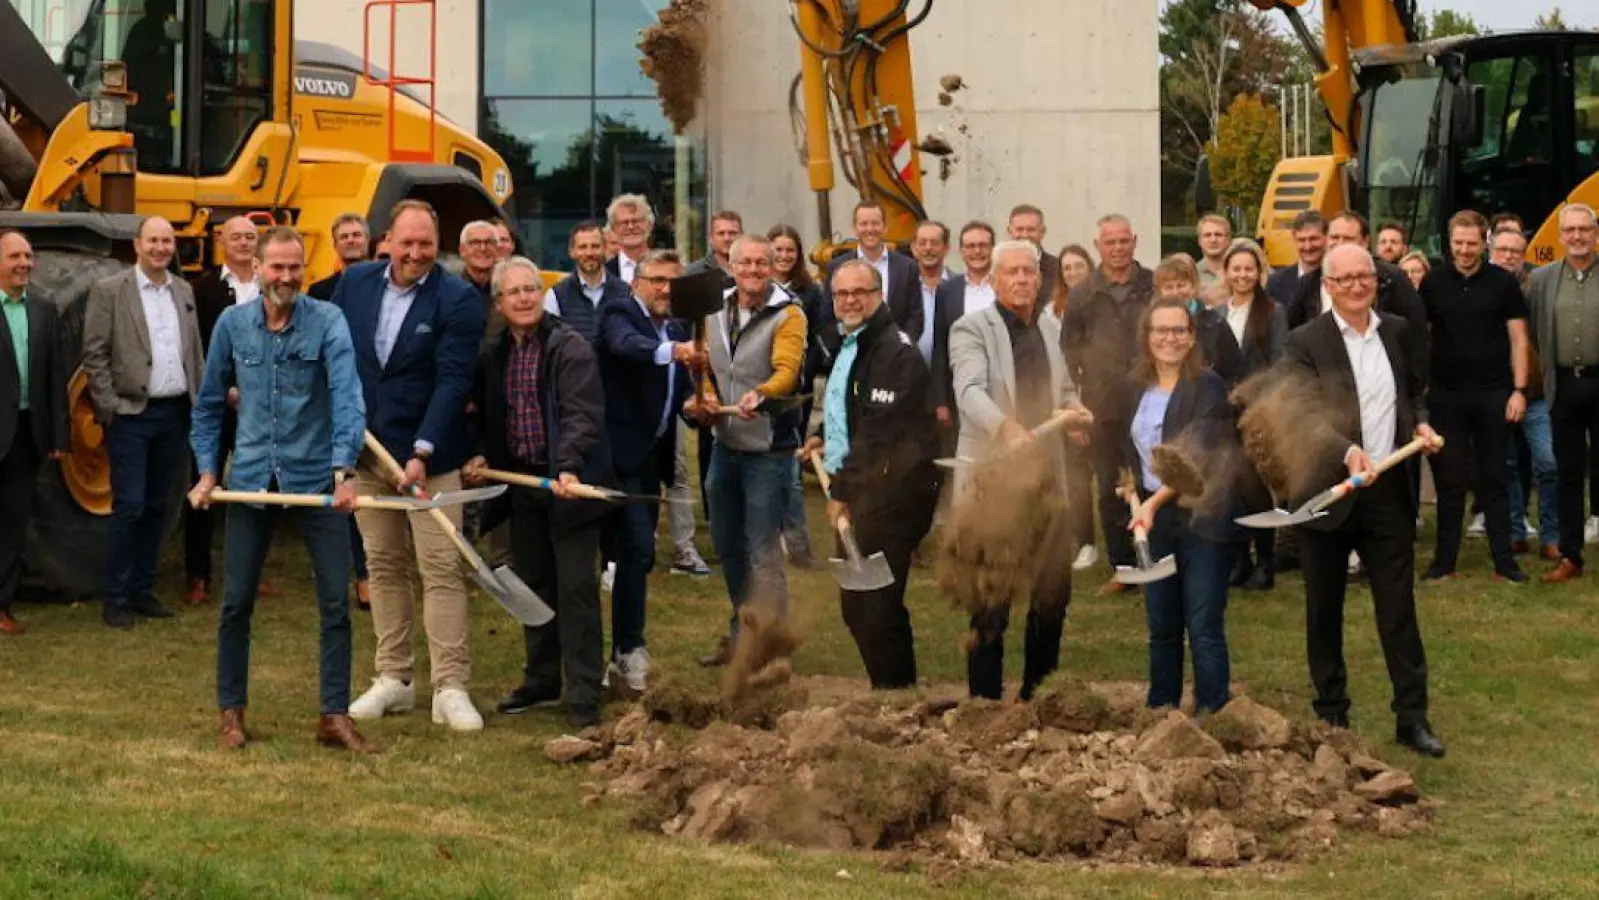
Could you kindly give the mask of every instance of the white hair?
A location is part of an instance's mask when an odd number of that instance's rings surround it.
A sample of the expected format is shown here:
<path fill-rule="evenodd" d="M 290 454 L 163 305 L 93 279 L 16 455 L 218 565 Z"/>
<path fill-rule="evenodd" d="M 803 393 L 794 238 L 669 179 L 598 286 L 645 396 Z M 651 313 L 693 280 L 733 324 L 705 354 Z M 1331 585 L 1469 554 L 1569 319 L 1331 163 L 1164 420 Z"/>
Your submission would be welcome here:
<path fill-rule="evenodd" d="M 1029 240 L 1005 240 L 997 243 L 993 248 L 992 255 L 993 264 L 997 267 L 1003 254 L 1011 252 L 1026 252 L 1036 266 L 1041 262 L 1041 252 L 1036 244 Z"/>
<path fill-rule="evenodd" d="M 739 254 L 740 249 L 746 244 L 759 244 L 765 246 L 765 255 L 769 261 L 773 260 L 774 254 L 771 240 L 758 233 L 741 233 L 730 245 L 728 253 L 729 260 L 735 259 Z"/>
<path fill-rule="evenodd" d="M 535 263 L 523 256 L 512 256 L 496 263 L 492 271 L 490 283 L 492 292 L 496 297 L 500 295 L 504 278 L 513 269 L 521 269 L 531 273 L 535 283 L 542 289 L 543 284 L 541 271 Z"/>
<path fill-rule="evenodd" d="M 613 198 L 606 209 L 606 218 L 608 223 L 615 222 L 618 212 L 625 208 L 632 208 L 641 211 L 648 227 L 654 224 L 655 216 L 651 205 L 643 195 L 635 193 L 626 193 Z"/>
<path fill-rule="evenodd" d="M 853 258 L 842 262 L 833 273 L 832 280 L 836 281 L 841 274 L 847 270 L 859 270 L 868 274 L 872 290 L 879 291 L 883 289 L 883 284 L 881 272 L 869 262 L 860 258 Z"/>
<path fill-rule="evenodd" d="M 1587 215 L 1591 223 L 1595 224 L 1599 224 L 1599 215 L 1592 206 L 1584 203 L 1573 202 L 1563 206 L 1560 211 L 1560 217 L 1556 222 L 1563 221 L 1567 213 L 1575 212 L 1582 213 Z"/>
<path fill-rule="evenodd" d="M 487 220 L 475 220 L 468 223 L 461 229 L 459 240 L 459 244 L 464 246 L 468 242 L 470 234 L 474 231 L 481 229 L 488 229 L 492 232 L 497 227 L 497 223 Z"/>

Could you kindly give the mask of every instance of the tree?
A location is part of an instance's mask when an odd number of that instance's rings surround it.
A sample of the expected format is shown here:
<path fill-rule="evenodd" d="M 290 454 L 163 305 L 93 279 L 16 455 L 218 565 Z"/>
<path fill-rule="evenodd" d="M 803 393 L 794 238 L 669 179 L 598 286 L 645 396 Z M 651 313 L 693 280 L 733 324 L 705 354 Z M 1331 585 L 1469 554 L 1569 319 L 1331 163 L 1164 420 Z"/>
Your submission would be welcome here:
<path fill-rule="evenodd" d="M 1557 31 L 1572 30 L 1564 18 L 1560 6 L 1555 6 L 1548 13 L 1540 15 L 1534 20 L 1534 29 Z"/>
<path fill-rule="evenodd" d="M 1235 97 L 1219 121 L 1215 137 L 1208 146 L 1212 180 L 1218 200 L 1225 206 L 1243 211 L 1243 221 L 1253 221 L 1258 215 L 1262 197 L 1279 157 L 1280 141 L 1280 116 L 1278 110 L 1258 95 L 1244 94 Z"/>
<path fill-rule="evenodd" d="M 1424 41 L 1456 36 L 1474 36 L 1488 33 L 1468 14 L 1464 14 L 1445 8 L 1434 10 L 1429 18 L 1417 17 L 1416 25 L 1419 39 Z"/>

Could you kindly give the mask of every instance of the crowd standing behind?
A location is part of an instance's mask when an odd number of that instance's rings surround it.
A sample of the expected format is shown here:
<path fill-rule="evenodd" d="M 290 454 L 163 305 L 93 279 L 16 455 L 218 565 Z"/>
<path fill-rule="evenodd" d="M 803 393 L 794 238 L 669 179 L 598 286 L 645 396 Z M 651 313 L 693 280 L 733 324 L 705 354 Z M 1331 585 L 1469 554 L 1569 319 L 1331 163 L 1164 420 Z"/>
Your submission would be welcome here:
<path fill-rule="evenodd" d="M 296 231 L 234 217 L 217 230 L 220 264 L 189 283 L 170 274 L 176 233 L 158 216 L 140 223 L 133 267 L 92 286 L 80 360 L 66 357 L 51 299 L 30 291 L 32 248 L 20 232 L 0 232 L 0 634 L 24 634 L 13 612 L 34 480 L 41 464 L 70 450 L 64 381 L 80 361 L 109 453 L 112 493 L 102 618 L 113 629 L 173 614 L 154 593 L 163 522 L 186 446 L 196 484 L 185 512 L 186 603 L 210 601 L 213 492 L 220 486 L 329 496 L 327 508 L 228 507 L 217 661 L 220 747 L 245 746 L 250 621 L 276 519 L 296 520 L 311 558 L 321 620 L 319 742 L 362 753 L 377 750 L 353 725 L 414 707 L 413 638 L 419 606 L 430 655 L 433 722 L 461 732 L 484 727 L 468 693 L 467 588 L 452 544 L 464 510 L 447 506 L 448 526 L 429 516 L 362 506 L 361 496 L 452 491 L 496 468 L 549 478 L 550 490 L 518 486 L 469 516 L 556 615 L 524 633 L 527 666 L 499 713 L 561 702 L 574 728 L 596 723 L 609 681 L 639 693 L 651 683 L 645 616 L 661 506 L 581 498 L 581 484 L 665 497 L 675 574 L 710 574 L 696 547 L 685 435 L 698 432 L 704 510 L 730 603 L 730 623 L 701 664 L 729 663 L 747 603 L 786 609 L 785 565 L 817 566 L 806 522 L 803 472 L 814 465 L 828 476 L 827 524 L 849 521 L 863 553 L 883 553 L 895 582 L 875 591 L 841 590 L 841 610 L 874 688 L 916 684 L 914 633 L 904 588 L 945 486 L 934 456 L 1045 453 L 1072 510 L 1031 593 L 1023 644 L 1023 699 L 1058 665 L 1073 572 L 1096 566 L 1095 504 L 1108 563 L 1133 565 L 1130 529 L 1148 529 L 1153 554 L 1175 558 L 1177 575 L 1144 586 L 1152 708 L 1180 702 L 1185 634 L 1192 657 L 1196 711 L 1218 710 L 1231 697 L 1225 618 L 1229 588 L 1265 589 L 1287 568 L 1304 567 L 1308 666 L 1319 718 L 1347 728 L 1350 708 L 1342 643 L 1345 582 L 1357 560 L 1370 577 L 1400 743 L 1434 757 L 1445 751 L 1427 718 L 1429 680 L 1414 598 L 1419 465 L 1377 478 L 1377 463 L 1415 436 L 1435 451 L 1439 528 L 1426 580 L 1455 578 L 1468 494 L 1475 496 L 1497 579 L 1526 581 L 1517 559 L 1536 536 L 1551 585 L 1582 577 L 1599 452 L 1599 290 L 1594 209 L 1571 203 L 1559 212 L 1560 263 L 1528 267 L 1526 228 L 1512 215 L 1456 214 L 1442 261 L 1413 249 L 1403 226 L 1305 211 L 1292 224 L 1297 263 L 1269 272 L 1263 251 L 1213 214 L 1196 223 L 1199 260 L 1179 253 L 1145 269 L 1130 220 L 1113 213 L 1098 219 L 1093 244 L 1046 252 L 1044 211 L 1025 203 L 1010 209 L 1002 241 L 988 222 L 919 222 L 907 255 L 886 244 L 884 208 L 864 200 L 851 213 L 855 244 L 812 279 L 799 231 L 785 224 L 750 233 L 736 210 L 710 216 L 708 255 L 688 265 L 649 244 L 656 217 L 646 197 L 626 193 L 567 236 L 574 271 L 549 289 L 503 220 L 471 221 L 459 232 L 460 274 L 439 265 L 439 217 L 426 202 L 401 201 L 380 237 L 356 213 L 338 217 L 329 233 L 341 270 L 305 288 L 305 243 Z M 1252 375 L 1298 372 L 1323 383 L 1334 414 L 1302 423 L 1315 489 L 1353 475 L 1369 483 L 1310 524 L 1274 534 L 1237 528 L 1236 514 L 1294 504 L 1248 465 L 1219 475 L 1221 491 L 1196 510 L 1154 471 L 1154 448 L 1178 440 L 1207 450 L 1206 464 L 1238 454 L 1232 387 Z M 972 695 L 1001 698 L 1006 609 L 975 615 L 967 668 Z M 701 348 L 673 312 L 673 283 L 716 271 L 722 297 Z M 351 702 L 349 587 L 378 639 L 372 687 Z M 1076 440 L 1040 439 L 1030 430 L 1065 408 L 1093 415 Z M 613 593 L 607 657 L 600 591 Z M 397 475 L 374 450 L 405 462 Z M 1113 578 L 1101 593 L 1132 590 Z"/>

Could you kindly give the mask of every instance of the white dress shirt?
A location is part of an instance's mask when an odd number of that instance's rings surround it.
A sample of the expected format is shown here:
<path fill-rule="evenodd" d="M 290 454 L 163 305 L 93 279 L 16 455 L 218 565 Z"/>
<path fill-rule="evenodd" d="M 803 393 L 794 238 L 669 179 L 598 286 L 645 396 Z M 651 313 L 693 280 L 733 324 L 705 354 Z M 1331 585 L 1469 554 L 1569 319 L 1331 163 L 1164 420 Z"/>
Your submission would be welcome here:
<path fill-rule="evenodd" d="M 1373 310 L 1365 335 L 1361 335 L 1335 310 L 1333 316 L 1342 337 L 1355 379 L 1361 423 L 1361 447 L 1375 464 L 1390 455 L 1395 449 L 1398 393 L 1392 364 L 1378 332 L 1379 315 Z"/>
<path fill-rule="evenodd" d="M 991 306 L 995 301 L 995 296 L 991 275 L 979 282 L 974 282 L 970 274 L 967 274 L 964 290 L 964 301 L 962 315 L 970 315 Z"/>
<path fill-rule="evenodd" d="M 878 272 L 882 282 L 883 294 L 885 298 L 891 295 L 892 287 L 889 276 L 889 256 L 891 251 L 886 247 L 881 248 L 879 257 L 874 260 L 867 256 L 864 252 L 857 250 L 858 257 L 870 263 Z"/>
<path fill-rule="evenodd" d="M 408 287 L 401 287 L 393 282 L 391 266 L 385 270 L 384 290 L 380 305 L 374 338 L 374 346 L 380 365 L 385 366 L 400 335 L 402 325 L 420 287 L 431 274 L 431 270 Z"/>
<path fill-rule="evenodd" d="M 180 320 L 171 288 L 170 274 L 164 273 L 163 283 L 157 284 L 136 266 L 135 273 L 142 308 L 146 319 L 152 359 L 147 395 L 152 399 L 179 397 L 187 395 L 188 385 L 182 357 L 182 336 Z"/>
<path fill-rule="evenodd" d="M 617 257 L 619 276 L 622 281 L 631 286 L 634 280 L 635 273 L 638 263 L 628 256 L 626 252 L 620 252 Z"/>
<path fill-rule="evenodd" d="M 1236 304 L 1229 300 L 1226 305 L 1226 320 L 1240 348 L 1244 346 L 1244 338 L 1248 322 L 1251 307 L 1251 303 L 1247 302 L 1241 305 Z"/>
<path fill-rule="evenodd" d="M 260 287 L 259 280 L 255 278 L 245 281 L 240 281 L 231 270 L 224 265 L 223 270 L 223 280 L 232 289 L 235 300 L 235 305 L 243 305 L 255 299 L 260 293 Z"/>

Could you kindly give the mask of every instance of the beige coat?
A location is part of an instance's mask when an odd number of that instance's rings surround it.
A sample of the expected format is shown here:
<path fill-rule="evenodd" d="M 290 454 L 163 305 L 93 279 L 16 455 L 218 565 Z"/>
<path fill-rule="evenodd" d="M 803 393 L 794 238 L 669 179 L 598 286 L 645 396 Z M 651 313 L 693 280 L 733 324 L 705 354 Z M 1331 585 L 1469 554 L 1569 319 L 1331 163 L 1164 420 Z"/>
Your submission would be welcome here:
<path fill-rule="evenodd" d="M 81 364 L 86 371 L 97 420 L 106 425 L 117 415 L 136 415 L 146 409 L 152 362 L 150 334 L 133 267 L 123 272 L 98 281 L 90 287 L 84 319 Z M 191 402 L 196 398 L 204 367 L 194 293 L 183 278 L 169 275 L 172 297 L 177 306 L 182 341 L 181 356 Z"/>

